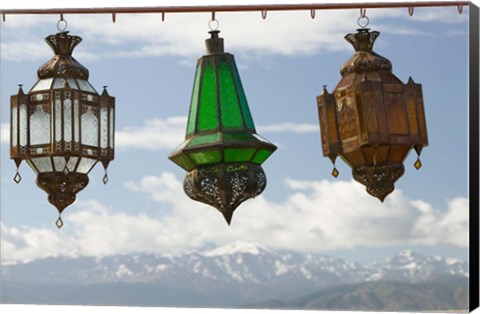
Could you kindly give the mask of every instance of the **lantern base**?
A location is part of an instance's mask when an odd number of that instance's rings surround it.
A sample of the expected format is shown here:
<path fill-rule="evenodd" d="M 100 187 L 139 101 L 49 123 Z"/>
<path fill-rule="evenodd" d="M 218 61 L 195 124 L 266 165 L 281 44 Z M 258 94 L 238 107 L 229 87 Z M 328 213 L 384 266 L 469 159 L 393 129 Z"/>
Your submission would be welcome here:
<path fill-rule="evenodd" d="M 223 164 L 195 169 L 189 172 L 184 179 L 184 189 L 186 193 L 191 199 L 213 206 L 221 212 L 229 225 L 231 221 L 234 210 L 243 202 L 260 194 L 264 189 L 266 185 L 266 177 L 263 170 L 259 165 L 251 163 L 241 163 L 239 164 Z"/>
<path fill-rule="evenodd" d="M 358 182 L 366 186 L 367 192 L 371 195 L 378 198 L 382 202 L 394 189 L 394 183 L 404 174 L 404 167 L 402 163 L 389 163 L 389 164 L 377 166 L 366 166 L 352 169 L 353 178 Z"/>
<path fill-rule="evenodd" d="M 76 198 L 76 194 L 85 188 L 88 184 L 89 180 L 87 174 L 75 173 L 49 172 L 47 173 L 39 173 L 36 182 L 38 186 L 48 194 L 48 201 L 57 208 L 60 213 L 68 206 L 74 202 Z"/>

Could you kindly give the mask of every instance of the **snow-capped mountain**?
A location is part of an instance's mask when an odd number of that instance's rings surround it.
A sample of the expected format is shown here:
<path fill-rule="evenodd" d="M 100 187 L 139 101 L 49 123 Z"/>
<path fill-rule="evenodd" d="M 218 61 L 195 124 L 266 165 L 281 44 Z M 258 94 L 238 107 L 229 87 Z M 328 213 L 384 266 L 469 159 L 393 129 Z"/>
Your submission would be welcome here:
<path fill-rule="evenodd" d="M 5 300 L 17 300 L 21 303 L 30 303 L 32 299 L 45 304 L 58 304 L 59 300 L 70 300 L 64 302 L 76 304 L 110 304 L 141 305 L 145 304 L 199 306 L 239 306 L 271 299 L 293 299 L 327 287 L 356 283 L 394 281 L 414 283 L 448 275 L 468 277 L 468 264 L 461 260 L 439 257 L 428 257 L 408 250 L 402 251 L 385 261 L 366 264 L 362 264 L 322 254 L 308 254 L 291 251 L 271 249 L 255 243 L 237 242 L 220 247 L 208 247 L 196 251 L 158 254 L 150 253 L 109 256 L 101 258 L 86 257 L 72 258 L 59 257 L 42 259 L 27 263 L 2 266 L 2 273 Z"/>
<path fill-rule="evenodd" d="M 406 250 L 382 262 L 363 264 L 321 254 L 304 254 L 299 252 L 270 249 L 258 244 L 245 242 L 236 242 L 225 246 L 181 253 L 115 255 L 101 258 L 82 257 L 78 258 L 48 258 L 23 264 L 3 266 L 3 274 L 6 281 L 53 283 L 77 283 L 83 285 L 116 282 L 145 282 L 168 283 L 211 281 L 227 284 L 251 283 L 266 286 L 287 282 L 297 281 L 315 286 L 326 286 L 336 284 L 384 280 L 396 280 L 410 282 L 424 281 L 443 274 L 468 276 L 468 264 L 461 260 L 436 256 L 432 257 Z"/>

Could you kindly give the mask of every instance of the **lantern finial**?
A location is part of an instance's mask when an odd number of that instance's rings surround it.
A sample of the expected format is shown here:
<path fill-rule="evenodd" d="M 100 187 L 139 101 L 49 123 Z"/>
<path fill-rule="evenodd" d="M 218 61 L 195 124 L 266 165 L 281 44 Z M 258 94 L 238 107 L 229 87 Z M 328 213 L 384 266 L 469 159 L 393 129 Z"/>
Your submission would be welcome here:
<path fill-rule="evenodd" d="M 38 69 L 38 79 L 54 78 L 70 78 L 74 77 L 79 79 L 88 80 L 89 76 L 89 71 L 74 58 L 72 57 L 72 53 L 75 47 L 82 41 L 81 37 L 77 36 L 68 35 L 68 32 L 60 32 L 56 34 L 48 36 L 45 39 L 49 46 L 50 46 L 56 55 Z"/>

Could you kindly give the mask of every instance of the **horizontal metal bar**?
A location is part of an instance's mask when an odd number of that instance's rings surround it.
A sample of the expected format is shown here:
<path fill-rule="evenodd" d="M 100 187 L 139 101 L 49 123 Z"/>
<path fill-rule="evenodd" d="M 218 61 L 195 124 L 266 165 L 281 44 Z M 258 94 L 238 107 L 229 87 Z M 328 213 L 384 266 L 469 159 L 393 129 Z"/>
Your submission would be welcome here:
<path fill-rule="evenodd" d="M 389 2 L 367 3 L 352 3 L 294 4 L 277 5 L 273 4 L 259 5 L 224 5 L 202 6 L 176 6 L 154 7 L 123 7 L 101 8 L 61 8 L 39 9 L 10 9 L 0 10 L 0 14 L 5 15 L 40 14 L 131 14 L 154 13 L 189 13 L 212 12 L 238 12 L 259 11 L 263 12 L 268 11 L 288 11 L 311 10 L 351 9 L 390 8 L 436 7 L 455 6 L 469 6 L 469 1 L 426 1 L 424 2 Z"/>

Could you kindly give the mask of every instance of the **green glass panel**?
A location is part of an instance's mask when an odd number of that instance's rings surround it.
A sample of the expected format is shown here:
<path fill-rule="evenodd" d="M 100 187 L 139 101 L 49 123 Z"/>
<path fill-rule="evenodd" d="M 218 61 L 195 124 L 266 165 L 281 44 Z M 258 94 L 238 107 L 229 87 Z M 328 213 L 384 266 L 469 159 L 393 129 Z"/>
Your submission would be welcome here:
<path fill-rule="evenodd" d="M 201 66 L 199 61 L 197 68 L 195 78 L 191 101 L 189 117 L 187 127 L 187 135 L 189 135 L 193 133 L 195 129 L 195 125 L 197 112 L 198 108 L 198 94 L 200 83 Z"/>
<path fill-rule="evenodd" d="M 208 164 L 220 162 L 221 158 L 221 154 L 220 151 L 216 150 L 210 150 L 208 151 L 192 153 L 189 154 L 189 157 L 198 165 Z"/>
<path fill-rule="evenodd" d="M 206 60 L 206 61 L 203 67 L 202 76 L 202 80 L 200 98 L 198 120 L 198 125 L 197 123 L 198 131 L 201 132 L 216 129 L 218 126 L 217 99 L 216 85 L 215 70 L 211 60 Z"/>
<path fill-rule="evenodd" d="M 224 143 L 237 142 L 241 142 L 239 141 L 246 142 L 251 142 L 255 140 L 255 138 L 249 133 L 223 133 L 223 141 Z"/>
<path fill-rule="evenodd" d="M 218 67 L 219 89 L 221 105 L 221 119 L 222 125 L 226 128 L 243 128 L 243 120 L 239 105 L 235 87 L 235 83 L 233 79 L 232 72 L 229 65 L 225 59 L 221 59 Z"/>
<path fill-rule="evenodd" d="M 252 160 L 254 163 L 261 164 L 272 154 L 272 151 L 271 151 L 264 149 L 259 149 L 256 154 Z"/>
<path fill-rule="evenodd" d="M 195 166 L 195 165 L 187 156 L 183 155 L 180 155 L 173 158 L 172 159 L 175 163 L 184 169 L 188 171 L 192 170 Z"/>
<path fill-rule="evenodd" d="M 240 149 L 234 148 L 236 149 L 230 149 L 230 148 L 224 150 L 224 160 L 227 162 L 244 162 L 249 161 L 252 157 L 256 150 L 255 148 Z"/>
<path fill-rule="evenodd" d="M 240 100 L 240 104 L 243 115 L 245 122 L 245 124 L 248 129 L 255 130 L 254 124 L 248 105 L 244 91 L 235 62 L 233 61 L 232 63 L 233 71 L 239 98 Z"/>
<path fill-rule="evenodd" d="M 188 143 L 187 147 L 191 147 L 200 145 L 211 144 L 219 143 L 220 141 L 220 134 L 216 133 L 214 134 L 205 135 L 201 136 L 197 135 L 198 136 L 193 137 L 189 144 Z"/>

